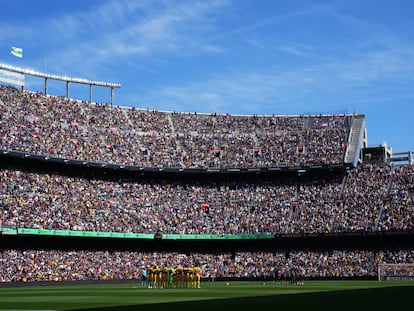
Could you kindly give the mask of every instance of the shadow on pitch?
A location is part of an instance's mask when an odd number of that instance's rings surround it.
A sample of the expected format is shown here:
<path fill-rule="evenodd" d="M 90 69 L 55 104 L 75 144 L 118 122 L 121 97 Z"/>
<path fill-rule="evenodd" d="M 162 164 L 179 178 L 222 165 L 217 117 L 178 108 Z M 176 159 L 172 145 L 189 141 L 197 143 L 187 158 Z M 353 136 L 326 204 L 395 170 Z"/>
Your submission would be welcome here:
<path fill-rule="evenodd" d="M 345 310 L 350 311 L 361 310 L 365 311 L 370 310 L 392 310 L 398 307 L 409 311 L 413 305 L 414 286 L 397 286 L 391 287 L 372 289 L 350 290 L 280 295 L 278 294 L 267 296 L 250 297 L 209 300 L 182 302 L 150 304 L 119 306 L 115 306 L 100 308 L 76 309 L 78 311 L 122 311 L 145 310 L 159 310 L 170 311 L 175 310 L 214 311 L 249 310 L 253 311 L 270 310 L 301 310 L 305 311 L 312 310 Z"/>

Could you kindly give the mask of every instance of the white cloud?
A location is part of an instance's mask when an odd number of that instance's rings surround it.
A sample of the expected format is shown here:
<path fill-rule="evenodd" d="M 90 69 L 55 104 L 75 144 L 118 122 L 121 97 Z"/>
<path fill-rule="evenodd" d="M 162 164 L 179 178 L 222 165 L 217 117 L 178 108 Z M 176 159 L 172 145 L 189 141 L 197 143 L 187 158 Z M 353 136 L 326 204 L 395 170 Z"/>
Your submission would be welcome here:
<path fill-rule="evenodd" d="M 140 95 L 146 100 L 166 110 L 172 105 L 182 108 L 176 110 L 205 112 L 214 111 L 218 112 L 247 113 L 255 113 L 259 111 L 276 112 L 271 109 L 301 112 L 312 110 L 321 112 L 342 109 L 348 109 L 353 105 L 373 103 L 382 97 L 386 102 L 403 98 L 412 98 L 414 94 L 410 86 L 414 80 L 411 74 L 414 69 L 414 50 L 407 47 L 395 47 L 392 49 L 371 50 L 364 52 L 360 52 L 344 59 L 337 57 L 328 62 L 319 61 L 318 63 L 297 68 L 279 68 L 273 64 L 267 68 L 234 69 L 228 71 L 201 77 L 197 80 L 179 84 L 171 80 L 167 86 L 157 87 Z M 388 97 L 383 97 L 381 92 L 387 90 Z"/>
<path fill-rule="evenodd" d="M 79 68 L 83 71 L 87 70 L 93 73 L 100 64 L 107 62 L 116 62 L 124 56 L 143 55 L 170 53 L 192 53 L 192 50 L 204 53 L 218 53 L 221 49 L 213 44 L 203 42 L 199 35 L 206 31 L 210 14 L 219 13 L 220 9 L 227 5 L 227 1 L 222 0 L 210 1 L 182 1 L 176 2 L 166 1 L 156 2 L 148 1 L 109 1 L 86 12 L 72 12 L 55 17 L 36 20 L 35 24 L 15 25 L 0 25 L 1 33 L 10 34 L 18 34 L 21 41 L 27 41 L 26 47 L 43 45 L 45 54 L 41 58 L 47 57 L 49 65 L 57 71 Z M 7 35 L 2 34 L 0 38 L 6 39 Z M 34 63 L 40 63 L 39 59 Z"/>

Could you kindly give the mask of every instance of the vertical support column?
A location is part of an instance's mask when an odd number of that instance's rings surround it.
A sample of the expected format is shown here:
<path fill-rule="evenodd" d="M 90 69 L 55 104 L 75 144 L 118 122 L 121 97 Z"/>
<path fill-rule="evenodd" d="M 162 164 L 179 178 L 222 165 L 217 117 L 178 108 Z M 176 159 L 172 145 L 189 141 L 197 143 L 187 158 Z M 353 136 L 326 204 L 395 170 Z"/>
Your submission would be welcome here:
<path fill-rule="evenodd" d="M 89 102 L 92 103 L 92 84 L 88 85 L 90 86 L 89 97 Z"/>
<path fill-rule="evenodd" d="M 110 96 L 110 105 L 112 106 L 113 105 L 114 95 L 114 87 L 111 87 Z"/>
<path fill-rule="evenodd" d="M 66 81 L 66 98 L 69 98 L 69 81 Z"/>
<path fill-rule="evenodd" d="M 45 78 L 45 87 L 44 94 L 47 95 L 48 91 L 48 78 Z"/>

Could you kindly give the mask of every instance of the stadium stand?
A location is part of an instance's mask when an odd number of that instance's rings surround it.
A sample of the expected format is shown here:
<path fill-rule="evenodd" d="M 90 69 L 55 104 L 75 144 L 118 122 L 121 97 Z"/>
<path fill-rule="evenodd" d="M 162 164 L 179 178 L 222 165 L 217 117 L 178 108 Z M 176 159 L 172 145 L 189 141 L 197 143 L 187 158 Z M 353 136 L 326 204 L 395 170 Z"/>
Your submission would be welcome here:
<path fill-rule="evenodd" d="M 155 262 L 160 265 L 201 265 L 204 278 L 281 279 L 293 271 L 308 278 L 375 277 L 380 263 L 413 263 L 414 197 L 414 171 L 412 165 L 395 166 L 385 161 L 363 161 L 360 155 L 363 115 L 248 116 L 155 111 L 93 103 L 25 91 L 8 86 L 0 86 L 0 239 L 1 283 L 68 280 L 129 280 L 139 278 L 140 269 Z M 106 247 L 97 247 L 93 241 L 85 239 L 66 240 L 77 247 L 55 247 L 62 241 L 56 232 L 132 233 L 150 235 L 160 232 L 159 239 L 149 246 L 139 239 L 128 245 L 111 241 Z M 210 252 L 193 251 L 185 240 L 188 235 L 209 236 L 210 240 L 204 244 Z M 37 247 L 29 246 L 23 229 L 34 229 L 50 235 L 50 241 L 31 236 Z M 169 245 L 162 235 L 180 235 L 184 240 L 177 251 L 173 240 Z M 379 238 L 373 246 L 363 237 L 371 233 Z M 234 236 L 248 237 L 242 242 L 230 246 Z M 323 245 L 308 243 L 307 237 L 316 237 Z M 268 242 L 257 241 L 259 235 L 271 236 Z M 230 236 L 228 244 L 219 244 L 222 236 Z M 382 245 L 382 236 L 392 240 Z"/>
<path fill-rule="evenodd" d="M 206 114 L 173 113 L 117 107 L 104 104 L 95 104 L 23 91 L 10 87 L 1 86 L 0 91 L 1 119 L 0 118 L 1 148 L 35 154 L 98 162 L 151 167 L 216 167 L 220 168 L 235 167 L 239 168 L 280 166 L 287 165 L 313 165 L 342 163 L 353 115 L 279 117 L 275 116 L 242 116 Z"/>
<path fill-rule="evenodd" d="M 113 180 L 104 180 L 11 170 L 0 170 L 2 192 L 0 196 L 3 202 L 1 218 L 4 227 L 119 232 L 151 233 L 158 229 L 165 233 L 188 234 L 283 234 L 393 231 L 414 229 L 412 203 L 413 167 L 406 166 L 391 170 L 390 166 L 364 164 L 343 177 L 311 176 L 303 177 L 298 185 L 296 179 L 274 180 L 262 178 L 251 182 L 237 180 L 231 182 L 214 180 L 194 183 L 179 179 L 169 182 L 164 179 L 153 179 L 145 181 Z"/>
<path fill-rule="evenodd" d="M 266 280 L 282 282 L 287 279 L 292 271 L 308 278 L 325 278 L 376 277 L 378 270 L 378 265 L 384 262 L 391 263 L 414 263 L 414 250 L 398 250 L 394 251 L 384 250 L 373 251 L 361 250 L 336 250 L 321 252 L 312 251 L 274 252 L 243 252 L 210 254 L 212 253 L 147 252 L 119 251 L 84 251 L 40 250 L 23 250 L 9 249 L 1 251 L 0 262 L 3 272 L 0 276 L 0 282 L 70 281 L 89 280 L 133 280 L 139 279 L 141 269 L 156 264 L 160 267 L 199 266 L 203 272 L 203 279 L 237 278 L 248 280 Z"/>

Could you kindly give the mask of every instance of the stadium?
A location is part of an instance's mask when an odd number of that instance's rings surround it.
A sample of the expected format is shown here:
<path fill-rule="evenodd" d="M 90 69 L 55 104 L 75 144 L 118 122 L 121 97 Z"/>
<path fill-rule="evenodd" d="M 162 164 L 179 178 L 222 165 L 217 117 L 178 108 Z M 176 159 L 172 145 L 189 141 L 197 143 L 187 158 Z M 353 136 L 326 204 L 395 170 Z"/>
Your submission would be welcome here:
<path fill-rule="evenodd" d="M 358 290 L 365 284 L 398 287 L 399 293 L 411 291 L 414 278 L 414 180 L 413 157 L 410 151 L 394 153 L 388 145 L 369 147 L 364 114 L 278 115 L 239 115 L 160 111 L 112 105 L 113 91 L 121 85 L 57 76 L 2 64 L 2 82 L 0 89 L 0 296 L 10 291 L 56 285 L 70 290 L 84 286 L 112 286 L 118 288 L 153 289 L 157 298 L 177 289 L 186 290 L 191 299 L 202 301 L 195 308 L 202 308 L 206 290 L 247 288 L 250 297 L 256 288 L 263 290 L 256 295 L 266 297 L 275 291 L 306 289 L 306 284 L 356 284 Z M 161 283 L 163 269 L 173 268 L 177 270 L 200 268 L 201 285 L 196 283 L 196 273 L 189 272 L 185 285 Z M 0 307 L 8 309 L 81 309 L 89 305 L 16 305 L 11 302 Z M 78 83 L 90 87 L 90 101 L 69 99 L 70 83 Z M 24 75 L 32 75 L 45 81 L 44 92 L 24 90 Z M 91 90 L 95 85 L 110 88 L 110 103 L 94 103 Z M 66 96 L 48 95 L 47 82 L 51 79 L 66 81 Z M 235 296 L 229 306 L 283 303 L 281 297 L 265 302 Z M 143 270 L 155 268 L 156 279 L 143 280 Z M 137 303 L 123 301 L 116 305 L 121 310 L 133 310 L 121 305 Z M 115 309 L 114 305 L 96 303 L 95 307 Z M 224 300 L 218 300 L 211 308 L 225 305 Z M 164 297 L 150 303 L 172 302 Z M 398 301 L 406 303 L 408 295 Z M 177 308 L 193 307 L 179 304 Z"/>

